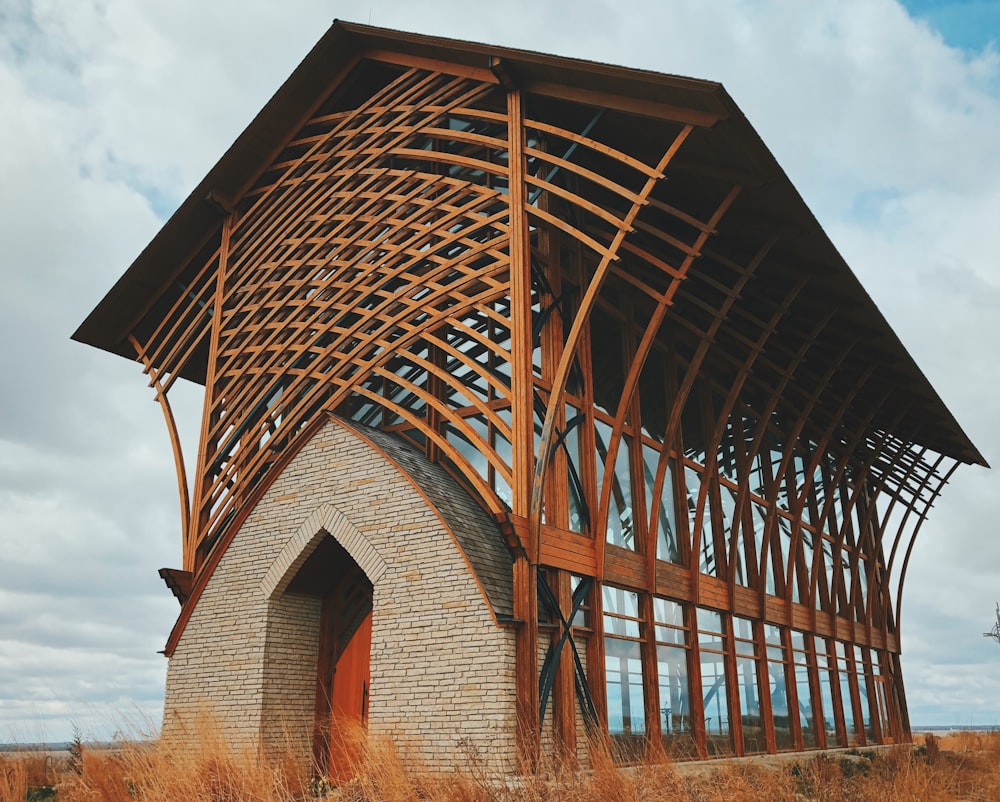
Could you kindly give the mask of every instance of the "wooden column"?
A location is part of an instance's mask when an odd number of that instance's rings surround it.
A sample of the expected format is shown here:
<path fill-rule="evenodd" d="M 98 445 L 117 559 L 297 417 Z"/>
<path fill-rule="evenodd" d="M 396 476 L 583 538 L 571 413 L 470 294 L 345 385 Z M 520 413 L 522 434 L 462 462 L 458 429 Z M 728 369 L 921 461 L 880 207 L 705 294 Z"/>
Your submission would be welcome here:
<path fill-rule="evenodd" d="M 573 767 L 576 759 L 577 737 L 576 696 L 574 682 L 574 664 L 571 644 L 567 642 L 562 649 L 553 688 L 553 719 L 556 744 L 560 759 L 567 768 Z M 550 578 L 553 594 L 558 601 L 561 612 L 572 627 L 572 600 L 571 574 L 564 570 L 548 569 L 547 573 Z M 553 631 L 553 640 L 558 641 L 561 635 L 560 631 Z"/>
<path fill-rule="evenodd" d="M 525 171 L 526 167 L 522 99 L 520 91 L 512 88 L 507 95 L 509 156 L 510 270 L 511 357 L 512 367 L 512 505 L 514 515 L 525 517 L 529 515 L 531 483 L 534 472 L 534 451 L 532 388 L 532 344 L 530 246 L 526 210 Z M 539 729 L 538 658 L 537 544 L 529 534 L 524 550 L 515 557 L 514 572 L 515 617 L 520 621 L 516 638 L 517 741 L 522 772 L 530 773 L 536 770 L 540 753 Z"/>

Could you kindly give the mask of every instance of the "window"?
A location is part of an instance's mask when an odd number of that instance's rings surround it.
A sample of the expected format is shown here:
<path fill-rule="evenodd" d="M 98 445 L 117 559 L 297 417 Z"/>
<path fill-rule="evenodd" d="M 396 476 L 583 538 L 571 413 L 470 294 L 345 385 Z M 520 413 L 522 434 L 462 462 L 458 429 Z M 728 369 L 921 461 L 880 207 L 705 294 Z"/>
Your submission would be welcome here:
<path fill-rule="evenodd" d="M 736 685 L 738 692 L 744 749 L 747 754 L 767 751 L 764 725 L 764 712 L 762 708 L 760 688 L 757 671 L 758 659 L 758 649 L 754 639 L 753 624 L 750 620 L 733 616 L 735 664 L 736 668 Z"/>
<path fill-rule="evenodd" d="M 665 748 L 672 754 L 679 756 L 688 756 L 696 753 L 690 713 L 688 663 L 689 652 L 688 631 L 684 619 L 684 609 L 679 603 L 661 598 L 654 598 L 654 609 L 661 733 Z"/>
<path fill-rule="evenodd" d="M 798 710 L 804 748 L 815 748 L 817 744 L 817 718 L 812 701 L 811 688 L 812 661 L 810 651 L 812 637 L 804 633 L 792 630 L 792 650 L 796 690 L 798 698 Z"/>
<path fill-rule="evenodd" d="M 730 754 L 732 750 L 725 661 L 728 650 L 724 616 L 720 613 L 698 607 L 697 613 L 702 693 L 708 754 Z"/>
<path fill-rule="evenodd" d="M 789 707 L 789 686 L 793 679 L 788 658 L 787 639 L 787 632 L 776 626 L 765 623 L 764 628 L 767 656 L 767 665 L 772 714 L 775 732 L 776 746 L 777 750 L 788 750 L 794 748 Z"/>
<path fill-rule="evenodd" d="M 609 731 L 612 736 L 642 735 L 645 731 L 644 696 L 641 654 L 641 628 L 638 613 L 638 594 L 606 585 L 603 589 L 603 598 L 605 641 L 605 662 Z"/>

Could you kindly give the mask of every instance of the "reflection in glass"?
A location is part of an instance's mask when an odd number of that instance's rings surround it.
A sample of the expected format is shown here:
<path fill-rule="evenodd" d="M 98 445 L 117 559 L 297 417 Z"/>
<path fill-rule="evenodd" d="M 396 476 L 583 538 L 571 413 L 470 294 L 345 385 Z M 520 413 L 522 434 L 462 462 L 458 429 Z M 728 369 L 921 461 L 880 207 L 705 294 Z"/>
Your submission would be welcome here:
<path fill-rule="evenodd" d="M 873 727 L 872 710 L 867 680 L 865 673 L 865 665 L 868 661 L 868 650 L 863 647 L 856 647 L 856 668 L 862 720 L 866 738 L 869 744 L 875 743 L 875 736 Z"/>
<path fill-rule="evenodd" d="M 567 430 L 564 437 L 564 447 L 567 457 L 567 476 L 569 513 L 568 518 L 569 530 L 582 533 L 588 530 L 589 516 L 583 492 L 583 475 L 581 461 L 580 428 L 583 418 L 577 408 L 567 405 L 565 410 Z"/>
<path fill-rule="evenodd" d="M 605 664 L 607 687 L 609 733 L 613 735 L 644 733 L 644 706 L 640 646 L 638 642 L 621 640 L 613 637 L 605 637 Z"/>
<path fill-rule="evenodd" d="M 766 751 L 766 745 L 760 687 L 757 672 L 757 648 L 754 639 L 752 622 L 746 619 L 734 616 L 733 621 L 737 688 L 745 752 L 753 753 Z"/>
<path fill-rule="evenodd" d="M 726 641 L 722 614 L 698 607 L 697 614 L 699 634 L 701 682 L 707 744 L 709 754 L 728 754 L 732 752 L 727 685 L 725 666 Z"/>
<path fill-rule="evenodd" d="M 605 631 L 605 663 L 609 734 L 627 736 L 645 733 L 643 676 L 642 671 L 640 632 L 638 617 L 638 595 L 633 592 L 605 585 L 603 589 L 604 627 Z"/>
<path fill-rule="evenodd" d="M 849 645 L 838 641 L 835 646 L 836 656 L 836 665 L 839 678 L 841 700 L 848 744 L 853 746 L 861 743 L 860 728 L 855 716 L 852 698 L 852 679 L 854 675 L 853 669 L 847 659 L 847 649 Z"/>
<path fill-rule="evenodd" d="M 710 519 L 708 499 L 706 497 L 701 517 L 700 538 L 695 535 L 699 533 L 698 524 L 698 503 L 701 492 L 702 474 L 691 466 L 685 465 L 684 473 L 687 496 L 688 520 L 688 529 L 692 537 L 692 548 L 698 539 L 699 559 L 699 569 L 701 573 L 714 576 L 719 575 L 712 529 Z"/>
<path fill-rule="evenodd" d="M 660 452 L 645 443 L 643 449 L 643 464 L 644 480 L 647 503 L 647 509 L 654 511 L 657 535 L 656 558 L 674 563 L 681 563 L 675 535 L 676 529 L 673 484 L 673 459 L 667 459 L 662 487 L 659 498 L 654 500 L 654 486 L 657 467 L 659 462 Z"/>
<path fill-rule="evenodd" d="M 625 548 L 634 549 L 633 515 L 629 463 L 629 450 L 632 439 L 624 435 L 616 455 L 613 476 L 609 479 L 612 483 L 606 534 L 607 542 Z M 599 493 L 603 492 L 602 487 L 605 480 L 604 473 L 604 466 L 612 433 L 612 427 L 601 420 L 595 419 L 595 439 L 597 466 L 597 485 Z"/>
<path fill-rule="evenodd" d="M 654 596 L 654 615 L 656 626 L 658 682 L 662 737 L 664 745 L 670 753 L 679 756 L 689 756 L 696 753 L 690 712 L 689 691 L 687 633 L 684 626 L 683 611 L 681 604 Z"/>
<path fill-rule="evenodd" d="M 817 744 L 817 718 L 812 701 L 810 675 L 811 662 L 809 658 L 808 647 L 808 635 L 792 630 L 792 649 L 800 726 L 802 731 L 803 744 L 805 748 L 815 748 Z"/>
<path fill-rule="evenodd" d="M 744 586 L 748 585 L 747 576 L 744 567 L 743 540 L 742 526 L 735 522 L 736 498 L 736 490 L 724 483 L 720 483 L 720 493 L 724 538 L 727 548 L 727 561 L 730 555 L 735 561 L 731 567 L 735 574 L 736 583 Z M 738 541 L 734 550 L 732 547 L 732 540 L 734 527 L 737 531 Z"/>
<path fill-rule="evenodd" d="M 775 732 L 777 750 L 793 749 L 793 742 L 788 702 L 788 688 L 792 678 L 789 665 L 787 648 L 782 639 L 782 630 L 777 626 L 765 624 L 764 629 L 767 646 L 767 661 L 771 708 Z"/>
<path fill-rule="evenodd" d="M 824 639 L 816 638 L 816 645 L 817 653 L 816 657 L 819 682 L 820 700 L 822 707 L 821 713 L 828 747 L 839 746 L 845 746 L 838 734 L 836 719 L 836 708 L 832 692 L 831 661 L 823 650 L 826 648 Z"/>

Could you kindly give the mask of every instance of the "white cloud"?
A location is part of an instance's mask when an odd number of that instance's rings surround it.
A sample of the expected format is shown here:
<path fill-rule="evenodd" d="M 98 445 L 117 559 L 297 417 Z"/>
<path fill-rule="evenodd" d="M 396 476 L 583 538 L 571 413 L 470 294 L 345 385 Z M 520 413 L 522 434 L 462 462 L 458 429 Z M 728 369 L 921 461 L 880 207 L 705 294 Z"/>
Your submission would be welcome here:
<path fill-rule="evenodd" d="M 180 542 L 170 449 L 160 416 L 137 366 L 70 342 L 67 337 L 336 17 L 720 80 L 756 127 L 898 333 L 987 458 L 1000 459 L 995 343 L 1000 342 L 1000 197 L 995 178 L 1000 172 L 1000 64 L 995 50 L 972 54 L 957 50 L 891 0 L 841 0 L 822 4 L 783 0 L 640 2 L 623 11 L 607 2 L 517 2 L 474 9 L 467 2 L 303 2 L 290 9 L 264 0 L 145 4 L 127 0 L 10 0 L 0 8 L 0 106 L 6 111 L 0 131 L 0 250 L 5 258 L 0 303 L 0 520 L 0 727 L 29 733 L 42 721 L 48 737 L 68 738 L 72 721 L 105 728 L 103 710 L 159 710 L 165 661 L 158 654 L 177 608 L 154 571 L 179 562 Z M 923 528 L 912 559 L 903 612 L 904 669 L 912 718 L 971 715 L 995 695 L 999 648 L 980 637 L 991 623 L 1000 551 L 993 538 L 1000 474 L 961 468 Z M 196 392 L 182 406 L 188 432 L 197 416 Z"/>

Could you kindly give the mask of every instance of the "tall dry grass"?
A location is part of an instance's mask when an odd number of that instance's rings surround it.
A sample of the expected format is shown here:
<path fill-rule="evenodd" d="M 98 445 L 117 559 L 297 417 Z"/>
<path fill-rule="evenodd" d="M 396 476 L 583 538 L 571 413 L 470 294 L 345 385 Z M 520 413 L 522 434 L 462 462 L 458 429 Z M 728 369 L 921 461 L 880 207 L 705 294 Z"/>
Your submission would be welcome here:
<path fill-rule="evenodd" d="M 264 755 L 260 749 L 231 750 L 218 730 L 203 725 L 197 738 L 182 747 L 141 741 L 125 742 L 112 751 L 84 750 L 75 768 L 64 762 L 53 779 L 51 763 L 41 766 L 23 757 L 0 757 L 0 802 L 24 802 L 31 786 L 54 781 L 58 802 L 298 802 L 319 798 L 331 802 L 660 802 L 683 800 L 691 802 L 801 802 L 866 802 L 870 800 L 927 802 L 1000 800 L 1000 734 L 969 733 L 941 738 L 918 739 L 918 744 L 881 751 L 841 752 L 820 756 L 801 755 L 780 764 L 771 759 L 717 765 L 675 764 L 664 756 L 641 766 L 622 768 L 611 743 L 594 744 L 589 769 L 575 772 L 556 765 L 543 765 L 537 777 L 521 778 L 503 774 L 477 758 L 458 756 L 452 772 L 429 772 L 389 738 L 363 738 L 356 746 L 352 776 L 335 787 L 311 778 L 291 753 Z"/>
<path fill-rule="evenodd" d="M 29 787 L 26 761 L 17 757 L 10 758 L 0 756 L 0 802 L 21 802 L 26 799 Z"/>

